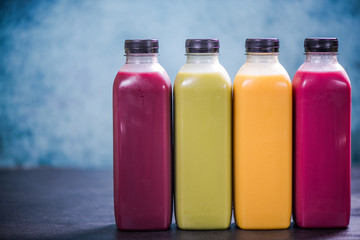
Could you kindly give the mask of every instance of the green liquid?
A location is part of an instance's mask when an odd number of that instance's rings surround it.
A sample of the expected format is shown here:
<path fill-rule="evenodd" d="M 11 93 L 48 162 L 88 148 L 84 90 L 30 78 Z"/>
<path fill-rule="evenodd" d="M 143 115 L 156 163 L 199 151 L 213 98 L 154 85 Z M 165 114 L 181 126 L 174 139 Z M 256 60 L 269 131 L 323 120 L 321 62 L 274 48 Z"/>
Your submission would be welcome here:
<path fill-rule="evenodd" d="M 231 216 L 231 118 L 232 107 L 231 84 L 222 73 L 187 73 L 179 72 L 175 80 L 174 91 L 175 125 L 175 197 L 175 212 L 178 226 L 183 229 L 225 229 L 229 227 Z"/>

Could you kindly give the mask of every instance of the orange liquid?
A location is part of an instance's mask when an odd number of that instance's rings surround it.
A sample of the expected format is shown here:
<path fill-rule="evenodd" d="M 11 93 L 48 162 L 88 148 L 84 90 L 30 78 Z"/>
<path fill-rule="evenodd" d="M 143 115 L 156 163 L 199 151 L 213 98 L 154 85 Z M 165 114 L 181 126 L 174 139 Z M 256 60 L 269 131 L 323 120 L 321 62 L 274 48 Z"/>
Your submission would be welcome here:
<path fill-rule="evenodd" d="M 291 215 L 292 187 L 292 89 L 290 80 L 284 75 L 255 76 L 237 75 L 234 82 L 233 96 L 234 152 L 234 203 L 236 224 L 241 228 L 246 229 L 281 229 L 289 227 Z"/>

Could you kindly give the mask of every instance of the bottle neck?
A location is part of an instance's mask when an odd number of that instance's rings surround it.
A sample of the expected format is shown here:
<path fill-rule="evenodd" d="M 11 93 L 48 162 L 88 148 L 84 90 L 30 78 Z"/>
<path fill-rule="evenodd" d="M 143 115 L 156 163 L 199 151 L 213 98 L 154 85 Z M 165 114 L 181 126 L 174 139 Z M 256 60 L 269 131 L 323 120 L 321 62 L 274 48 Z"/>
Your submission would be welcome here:
<path fill-rule="evenodd" d="M 219 63 L 218 57 L 218 53 L 188 53 L 187 55 L 187 59 L 186 63 L 195 64 L 206 64 Z"/>
<path fill-rule="evenodd" d="M 338 63 L 337 57 L 337 53 L 315 53 L 308 52 L 304 54 L 307 56 L 306 57 L 305 59 L 305 63 L 312 63 L 314 64 L 319 63 L 332 63 L 334 64 Z"/>
<path fill-rule="evenodd" d="M 153 53 L 149 54 L 127 54 L 126 57 L 126 64 L 147 64 L 158 63 L 158 54 L 156 53 Z"/>
<path fill-rule="evenodd" d="M 246 62 L 251 63 L 275 63 L 279 62 L 278 57 L 278 53 L 247 53 L 247 58 Z"/>

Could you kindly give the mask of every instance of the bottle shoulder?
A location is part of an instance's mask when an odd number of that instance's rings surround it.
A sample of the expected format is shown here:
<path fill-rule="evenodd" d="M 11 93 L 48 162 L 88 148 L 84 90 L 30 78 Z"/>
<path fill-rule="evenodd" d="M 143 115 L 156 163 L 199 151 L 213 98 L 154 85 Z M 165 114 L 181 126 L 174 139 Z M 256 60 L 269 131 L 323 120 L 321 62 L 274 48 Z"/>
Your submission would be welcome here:
<path fill-rule="evenodd" d="M 290 78 L 287 72 L 283 66 L 278 62 L 272 63 L 246 62 L 240 68 L 237 73 L 236 76 L 252 76 L 255 78 L 263 76 L 273 76 L 280 75 L 289 80 L 290 82 Z"/>
<path fill-rule="evenodd" d="M 166 76 L 167 74 L 164 68 L 158 63 L 142 63 L 140 64 L 125 64 L 122 66 L 118 72 L 119 73 L 127 72 L 136 73 L 143 73 L 156 72 L 165 73 Z"/>
<path fill-rule="evenodd" d="M 199 64 L 189 63 L 185 63 L 181 68 L 178 73 L 196 73 L 200 74 L 205 73 L 222 73 L 227 74 L 227 72 L 225 68 L 219 63 L 203 63 Z"/>
<path fill-rule="evenodd" d="M 345 70 L 331 71 L 311 71 L 300 69 L 295 73 L 292 83 L 295 89 L 303 88 L 301 89 L 320 88 L 325 88 L 331 85 L 342 86 L 346 86 L 351 89 L 351 83 L 349 78 Z"/>
<path fill-rule="evenodd" d="M 143 64 L 125 64 L 122 66 L 118 72 L 118 74 L 129 73 L 137 74 L 138 73 L 160 73 L 165 79 L 169 79 L 169 77 L 167 73 L 163 67 L 158 63 L 145 63 Z"/>
<path fill-rule="evenodd" d="M 255 63 L 256 64 L 250 63 L 245 63 L 239 70 L 235 77 L 234 84 L 234 88 L 248 88 L 264 86 L 270 87 L 273 86 L 281 86 L 287 88 L 291 88 L 291 81 L 289 76 L 287 72 L 283 66 L 279 63 L 266 64 L 262 63 L 261 64 Z"/>
<path fill-rule="evenodd" d="M 193 84 L 204 83 L 204 84 L 212 82 L 213 83 L 225 84 L 231 88 L 231 79 L 228 73 L 224 67 L 220 64 L 184 64 L 179 71 L 176 76 L 174 86 L 178 85 L 179 86 L 185 84 L 190 85 L 188 84 Z"/>
<path fill-rule="evenodd" d="M 341 63 L 335 62 L 336 63 L 318 61 L 316 62 L 309 62 L 305 61 L 299 68 L 297 71 L 314 72 L 328 72 L 345 71 L 343 67 L 339 64 Z"/>
<path fill-rule="evenodd" d="M 156 64 L 150 64 L 153 66 L 126 66 L 126 63 L 118 72 L 115 78 L 113 86 L 115 88 L 128 87 L 135 86 L 139 87 L 140 86 L 158 86 L 162 87 L 171 88 L 171 84 L 169 76 L 160 64 L 154 65 Z M 149 64 L 128 64 L 131 65 L 151 65 Z"/>

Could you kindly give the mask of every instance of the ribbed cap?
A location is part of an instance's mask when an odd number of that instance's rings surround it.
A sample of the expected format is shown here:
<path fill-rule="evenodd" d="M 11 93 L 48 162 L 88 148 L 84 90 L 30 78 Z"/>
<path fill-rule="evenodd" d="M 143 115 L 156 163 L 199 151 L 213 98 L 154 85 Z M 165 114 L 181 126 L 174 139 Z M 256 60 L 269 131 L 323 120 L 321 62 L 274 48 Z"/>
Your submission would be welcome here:
<path fill-rule="evenodd" d="M 125 47 L 125 52 L 126 54 L 131 53 L 158 53 L 159 44 L 157 39 L 133 39 L 129 40 L 125 40 L 124 49 Z"/>
<path fill-rule="evenodd" d="M 217 53 L 219 52 L 220 44 L 218 39 L 187 39 L 185 45 L 186 49 L 186 53 Z"/>
<path fill-rule="evenodd" d="M 306 38 L 304 42 L 305 53 L 306 52 L 338 52 L 338 39 L 336 38 Z"/>
<path fill-rule="evenodd" d="M 275 38 L 254 38 L 250 39 L 246 39 L 245 47 L 247 53 L 275 53 L 279 52 L 279 39 Z"/>

